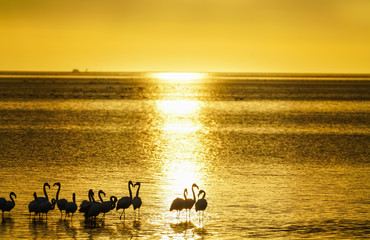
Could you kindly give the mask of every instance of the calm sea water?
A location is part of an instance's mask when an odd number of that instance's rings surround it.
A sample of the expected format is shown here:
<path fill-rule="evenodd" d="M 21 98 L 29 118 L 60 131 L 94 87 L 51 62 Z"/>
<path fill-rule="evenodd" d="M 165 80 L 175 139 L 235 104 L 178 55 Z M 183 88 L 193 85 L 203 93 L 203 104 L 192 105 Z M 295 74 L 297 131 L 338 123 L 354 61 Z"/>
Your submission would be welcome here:
<path fill-rule="evenodd" d="M 22 238 L 27 239 L 139 239 L 240 239 L 244 238 L 293 239 L 366 239 L 370 233 L 370 171 L 369 156 L 370 130 L 370 81 L 362 81 L 245 79 L 235 76 L 184 82 L 147 79 L 140 75 L 119 78 L 90 76 L 85 78 L 66 77 L 0 78 L 0 196 L 8 199 L 11 191 L 17 193 L 16 206 L 12 211 L 3 215 L 0 227 L 0 239 Z M 125 221 L 119 219 L 120 211 L 109 212 L 104 219 L 99 218 L 94 226 L 85 222 L 82 214 L 76 213 L 73 220 L 61 218 L 58 210 L 51 211 L 47 220 L 29 217 L 27 207 L 35 190 L 41 197 L 43 183 L 61 182 L 60 197 L 71 200 L 75 192 L 78 204 L 85 199 L 90 188 L 96 193 L 101 189 L 109 196 L 128 197 L 128 180 L 141 183 L 140 195 L 143 201 L 139 220 L 135 221 L 133 208 L 127 210 Z M 186 221 L 184 212 L 177 220 L 176 213 L 168 211 L 172 200 L 182 196 L 184 188 L 190 189 L 193 182 L 206 191 L 208 204 L 202 223 L 193 208 L 190 220 Z M 48 191 L 49 196 L 55 197 L 57 186 Z"/>

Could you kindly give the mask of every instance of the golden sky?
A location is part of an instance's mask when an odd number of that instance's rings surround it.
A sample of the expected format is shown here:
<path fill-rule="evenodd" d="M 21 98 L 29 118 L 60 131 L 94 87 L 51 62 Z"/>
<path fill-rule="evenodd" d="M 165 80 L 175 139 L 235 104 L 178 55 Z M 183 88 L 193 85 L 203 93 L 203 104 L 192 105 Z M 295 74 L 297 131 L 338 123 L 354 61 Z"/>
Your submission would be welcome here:
<path fill-rule="evenodd" d="M 69 71 L 75 68 L 92 71 L 186 71 L 289 72 L 307 72 L 370 73 L 370 0 L 364 0 L 77 0 L 0 0 L 0 70 L 16 70 Z"/>

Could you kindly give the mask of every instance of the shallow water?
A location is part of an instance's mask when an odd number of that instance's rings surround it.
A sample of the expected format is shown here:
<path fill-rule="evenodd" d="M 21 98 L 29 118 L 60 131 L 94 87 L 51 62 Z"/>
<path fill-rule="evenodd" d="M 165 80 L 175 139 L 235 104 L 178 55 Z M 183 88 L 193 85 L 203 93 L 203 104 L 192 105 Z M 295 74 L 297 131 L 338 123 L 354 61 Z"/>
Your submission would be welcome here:
<path fill-rule="evenodd" d="M 3 215 L 0 228 L 0 238 L 51 239 L 61 238 L 82 239 L 151 238 L 224 239 L 257 238 L 286 239 L 366 238 L 370 232 L 369 195 L 369 126 L 370 98 L 368 81 L 202 81 L 183 84 L 140 79 L 125 80 L 79 79 L 0 79 L 0 132 L 1 136 L 0 155 L 0 196 L 8 198 L 11 190 L 17 194 L 15 209 Z M 127 210 L 125 221 L 119 219 L 120 211 L 112 211 L 95 223 L 85 222 L 82 214 L 76 213 L 72 220 L 61 218 L 58 210 L 50 211 L 47 220 L 29 217 L 27 207 L 35 190 L 41 197 L 43 182 L 62 182 L 60 197 L 70 200 L 75 191 L 78 204 L 87 197 L 88 190 L 92 188 L 96 194 L 101 188 L 109 196 L 114 195 L 120 198 L 129 194 L 127 184 L 129 180 L 141 183 L 140 196 L 143 201 L 139 219 L 135 221 L 134 209 Z M 192 183 L 197 183 L 199 187 L 207 192 L 208 206 L 202 222 L 193 208 L 190 220 L 186 221 L 184 211 L 178 220 L 169 209 L 172 200 L 182 196 L 184 188 L 190 189 Z M 57 187 L 52 187 L 47 193 L 55 198 Z"/>

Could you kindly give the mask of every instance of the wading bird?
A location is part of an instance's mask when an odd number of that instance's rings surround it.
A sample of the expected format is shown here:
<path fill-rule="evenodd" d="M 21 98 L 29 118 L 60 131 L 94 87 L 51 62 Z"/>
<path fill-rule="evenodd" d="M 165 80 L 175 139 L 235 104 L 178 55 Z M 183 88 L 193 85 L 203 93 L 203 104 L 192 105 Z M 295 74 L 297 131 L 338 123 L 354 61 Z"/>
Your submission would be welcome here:
<path fill-rule="evenodd" d="M 61 216 L 62 218 L 62 211 L 65 211 L 66 204 L 69 202 L 67 200 L 63 198 L 64 199 L 59 199 L 59 195 L 61 187 L 61 186 L 60 182 L 56 182 L 58 183 L 54 183 L 53 186 L 58 186 L 58 189 L 56 195 L 56 201 L 58 209 L 60 210 Z"/>
<path fill-rule="evenodd" d="M 104 194 L 105 197 L 105 193 L 101 190 L 99 192 L 99 197 L 101 201 L 101 211 L 103 214 L 103 218 L 105 218 L 105 214 L 114 209 L 117 201 L 117 197 L 113 196 L 110 197 L 110 201 L 103 201 L 101 194 Z"/>
<path fill-rule="evenodd" d="M 138 188 L 136 192 L 136 195 L 132 201 L 132 203 L 135 213 L 135 220 L 136 218 L 136 209 L 138 209 L 138 217 L 140 217 L 140 208 L 142 204 L 142 201 L 140 197 L 139 196 L 139 192 L 141 185 L 141 184 L 142 183 L 138 182 L 134 185 L 135 186 L 133 187 L 138 186 Z"/>
<path fill-rule="evenodd" d="M 173 201 L 170 208 L 170 211 L 175 210 L 177 211 L 177 218 L 180 218 L 180 211 L 184 209 L 185 207 L 185 202 L 187 198 L 186 196 L 188 192 L 186 188 L 184 190 L 184 198 L 186 199 L 178 198 L 177 198 L 174 200 Z"/>
<path fill-rule="evenodd" d="M 17 197 L 15 193 L 13 192 L 12 191 L 9 195 L 9 196 L 11 200 L 12 201 L 5 201 L 5 203 L 1 208 L 3 214 L 7 211 L 10 215 L 10 211 L 15 207 L 15 202 L 13 198 L 14 195 L 15 199 Z"/>
<path fill-rule="evenodd" d="M 90 205 L 84 215 L 85 219 L 89 219 L 94 218 L 92 219 L 96 220 L 96 217 L 100 214 L 101 210 L 101 203 L 95 201 L 94 196 L 93 198 L 94 194 L 92 191 L 91 197 L 92 203 L 91 201 Z"/>
<path fill-rule="evenodd" d="M 76 212 L 77 208 L 75 197 L 75 193 L 73 193 L 73 202 L 68 202 L 65 207 L 66 216 L 65 217 L 69 216 L 70 213 L 72 213 L 71 220 L 72 218 L 74 213 Z"/>
<path fill-rule="evenodd" d="M 198 194 L 198 201 L 195 204 L 195 208 L 196 212 L 201 211 L 202 211 L 202 221 L 204 218 L 204 212 L 207 206 L 207 202 L 205 198 L 206 194 L 207 193 L 203 190 L 200 190 Z M 199 198 L 199 197 L 202 193 L 203 193 L 203 194 L 202 198 Z"/>
<path fill-rule="evenodd" d="M 185 207 L 184 207 L 187 212 L 188 209 L 189 213 L 189 220 L 190 218 L 190 214 L 191 210 L 194 205 L 196 201 L 196 196 L 194 190 L 195 187 L 199 189 L 199 187 L 194 183 L 192 186 L 193 199 L 189 198 L 188 197 L 185 201 Z"/>
<path fill-rule="evenodd" d="M 130 196 L 128 197 L 122 197 L 122 198 L 118 200 L 116 210 L 123 209 L 123 211 L 120 216 L 120 220 L 123 213 L 124 217 L 124 221 L 125 219 L 125 209 L 129 208 L 131 206 L 132 202 L 132 195 L 131 186 L 133 186 L 132 180 L 128 182 L 128 187 Z"/>
<path fill-rule="evenodd" d="M 35 191 L 33 195 L 34 196 L 34 200 L 29 203 L 28 207 L 30 215 L 31 216 L 32 211 L 34 214 L 38 206 L 41 202 L 38 201 L 37 194 Z"/>
<path fill-rule="evenodd" d="M 90 206 L 92 202 L 91 197 L 93 195 L 93 191 L 91 188 L 88 193 L 88 196 L 89 200 L 83 200 L 80 205 L 79 212 L 81 212 L 85 213 L 87 211 Z"/>
<path fill-rule="evenodd" d="M 35 214 L 41 214 L 39 213 L 46 214 L 46 218 L 47 220 L 47 215 L 50 210 L 54 210 L 56 202 L 57 201 L 53 198 L 51 202 L 47 201 L 42 202 L 40 203 L 35 211 Z"/>

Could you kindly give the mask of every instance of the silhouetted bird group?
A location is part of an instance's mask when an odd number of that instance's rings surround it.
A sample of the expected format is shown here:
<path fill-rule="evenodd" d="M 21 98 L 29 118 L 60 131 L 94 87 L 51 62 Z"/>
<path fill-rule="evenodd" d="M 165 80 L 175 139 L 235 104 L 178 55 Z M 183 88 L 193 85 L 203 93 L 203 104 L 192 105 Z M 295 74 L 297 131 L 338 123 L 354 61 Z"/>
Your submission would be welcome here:
<path fill-rule="evenodd" d="M 99 190 L 98 195 L 100 202 L 95 201 L 94 196 L 94 192 L 91 188 L 88 192 L 88 200 L 83 200 L 80 205 L 78 211 L 84 214 L 85 219 L 94 221 L 99 214 L 102 213 L 104 219 L 106 213 L 116 208 L 116 210 L 123 209 L 119 219 L 121 219 L 123 214 L 125 221 L 125 210 L 129 208 L 132 205 L 135 212 L 135 221 L 140 215 L 140 208 L 142 204 L 142 201 L 139 195 L 141 185 L 140 181 L 134 184 L 131 180 L 128 183 L 129 196 L 122 197 L 118 200 L 114 195 L 110 197 L 109 201 L 103 201 L 102 195 L 106 196 L 105 191 Z M 29 203 L 28 206 L 30 216 L 33 213 L 41 218 L 45 213 L 46 218 L 49 211 L 54 210 L 57 205 L 62 217 L 64 210 L 66 219 L 69 216 L 73 217 L 73 214 L 77 211 L 76 196 L 75 192 L 72 195 L 72 201 L 63 198 L 59 200 L 59 196 L 61 188 L 61 184 L 58 182 L 52 185 L 58 187 L 55 200 L 53 197 L 50 202 L 47 192 L 47 188 L 50 189 L 50 185 L 48 183 L 44 183 L 43 188 L 44 197 L 38 197 L 36 192 L 33 193 L 34 200 Z M 170 211 L 176 210 L 178 214 L 178 218 L 180 217 L 180 213 L 184 208 L 186 211 L 186 218 L 189 214 L 194 204 L 196 212 L 202 211 L 204 217 L 204 211 L 207 206 L 207 202 L 205 198 L 206 194 L 204 190 L 200 190 L 198 186 L 194 183 L 191 188 L 193 196 L 193 199 L 187 198 L 188 190 L 184 189 L 184 199 L 180 198 L 176 198 L 171 204 Z M 2 213 L 11 211 L 15 206 L 14 198 L 18 197 L 12 191 L 9 196 L 10 201 L 0 197 L 0 209 Z M 132 188 L 137 188 L 135 197 L 133 197 Z M 197 194 L 198 200 L 196 201 L 195 187 L 199 190 Z M 203 194 L 202 198 L 199 198 L 200 194 Z"/>
<path fill-rule="evenodd" d="M 204 190 L 200 190 L 198 193 L 198 199 L 196 202 L 196 197 L 195 193 L 194 188 L 197 188 L 199 191 L 199 187 L 194 183 L 191 188 L 193 196 L 193 199 L 187 197 L 188 191 L 186 187 L 184 190 L 184 199 L 182 198 L 176 198 L 172 203 L 170 209 L 170 211 L 175 210 L 177 211 L 177 218 L 181 217 L 180 216 L 180 213 L 184 208 L 186 212 L 186 220 L 189 214 L 189 220 L 190 218 L 190 214 L 191 210 L 195 203 L 195 208 L 196 212 L 200 211 L 204 212 L 202 213 L 202 218 L 203 220 L 205 210 L 207 206 L 207 202 L 205 198 L 206 194 Z M 201 199 L 199 199 L 199 197 L 202 193 L 203 195 Z"/>

